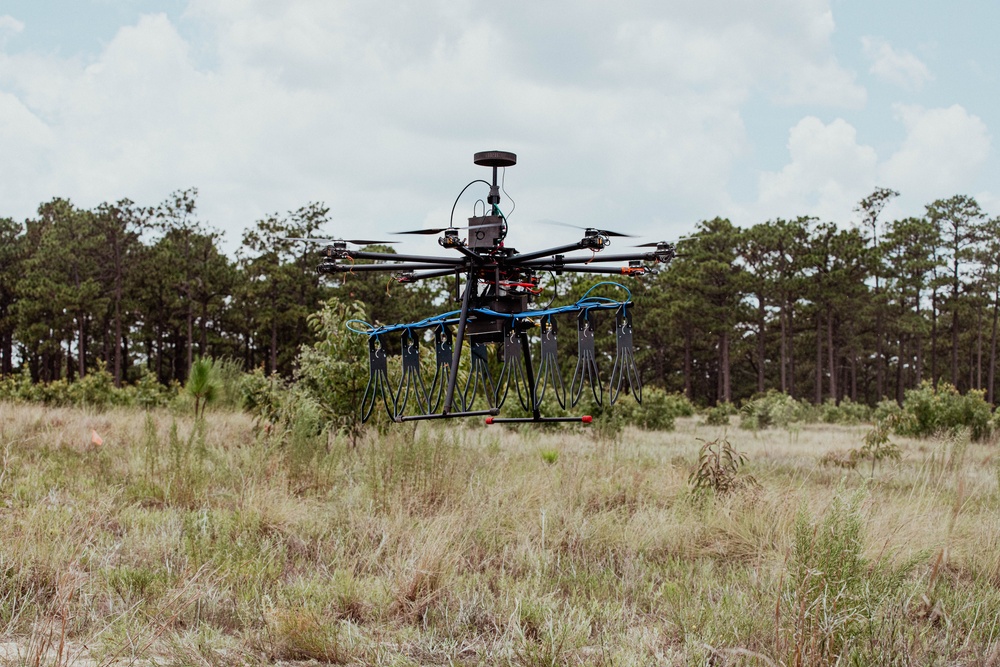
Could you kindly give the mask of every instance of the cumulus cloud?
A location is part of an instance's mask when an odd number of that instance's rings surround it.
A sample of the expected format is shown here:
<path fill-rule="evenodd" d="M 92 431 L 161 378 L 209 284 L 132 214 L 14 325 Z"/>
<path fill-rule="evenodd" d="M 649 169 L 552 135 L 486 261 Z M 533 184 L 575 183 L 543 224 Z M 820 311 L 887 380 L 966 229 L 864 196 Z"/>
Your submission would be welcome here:
<path fill-rule="evenodd" d="M 906 137 L 901 146 L 880 168 L 881 177 L 897 189 L 924 193 L 927 201 L 944 196 L 949 196 L 962 189 L 965 183 L 972 180 L 985 163 L 991 153 L 991 137 L 985 124 L 980 118 L 968 113 L 961 105 L 953 105 L 947 108 L 925 109 L 918 106 L 895 105 L 896 116 L 906 129 Z"/>
<path fill-rule="evenodd" d="M 872 146 L 859 142 L 855 128 L 842 118 L 826 124 L 814 116 L 805 117 L 790 129 L 788 144 L 789 160 L 782 170 L 760 174 L 757 203 L 737 213 L 750 221 L 806 214 L 839 222 L 851 221 L 853 206 L 878 184 L 898 190 L 902 195 L 885 213 L 890 216 L 919 214 L 927 202 L 959 193 L 965 194 L 966 184 L 975 181 L 991 154 L 991 138 L 984 122 L 958 105 L 945 108 L 925 109 L 915 106 L 896 105 L 896 117 L 905 131 L 905 138 L 893 152 L 880 157 Z M 997 199 L 988 192 L 978 194 L 986 210 L 991 210 Z"/>
<path fill-rule="evenodd" d="M 16 34 L 22 32 L 25 26 L 23 22 L 9 15 L 0 15 L 0 38 L 8 34 Z"/>
<path fill-rule="evenodd" d="M 600 1 L 581 3 L 573 10 L 524 0 L 498 5 L 442 0 L 386 6 L 373 3 L 321 3 L 309 0 L 191 0 L 179 24 L 157 13 L 124 27 L 93 57 L 0 52 L 0 111 L 22 139 L 0 135 L 0 150 L 19 157 L 0 166 L 0 193 L 9 214 L 26 215 L 41 201 L 55 195 L 72 197 L 85 207 L 123 196 L 151 204 L 178 187 L 199 186 L 206 219 L 228 230 L 231 240 L 257 217 L 317 200 L 328 202 L 339 225 L 363 225 L 374 233 L 444 221 L 463 179 L 484 175 L 470 164 L 473 151 L 494 148 L 518 151 L 522 162 L 506 178 L 523 220 L 547 218 L 606 225 L 613 219 L 635 231 L 661 235 L 663 220 L 713 215 L 729 205 L 727 192 L 733 166 L 748 150 L 742 108 L 754 95 L 782 103 L 856 107 L 864 102 L 864 91 L 836 61 L 830 41 L 834 26 L 828 0 L 709 1 L 697 6 L 644 0 L 621 7 Z M 797 183 L 834 192 L 833 177 L 856 178 L 856 170 L 830 164 L 808 150 L 809 137 L 841 147 L 844 164 L 865 162 L 865 147 L 849 143 L 840 124 L 819 128 L 806 125 L 792 139 L 801 167 L 774 176 L 766 187 L 773 202 Z M 13 187 L 14 168 L 23 187 Z"/>
<path fill-rule="evenodd" d="M 904 50 L 896 50 L 886 41 L 876 37 L 866 36 L 861 39 L 863 50 L 867 58 L 871 61 L 870 72 L 877 77 L 907 90 L 913 91 L 920 90 L 925 84 L 934 78 L 925 64 L 913 54 Z"/>
<path fill-rule="evenodd" d="M 813 115 L 802 119 L 790 130 L 788 145 L 790 162 L 778 172 L 765 172 L 760 176 L 757 212 L 762 218 L 785 217 L 807 214 L 830 220 L 844 220 L 854 203 L 870 188 L 876 174 L 877 160 L 876 151 L 870 146 L 859 144 L 855 128 L 843 119 L 837 119 L 827 125 Z"/>

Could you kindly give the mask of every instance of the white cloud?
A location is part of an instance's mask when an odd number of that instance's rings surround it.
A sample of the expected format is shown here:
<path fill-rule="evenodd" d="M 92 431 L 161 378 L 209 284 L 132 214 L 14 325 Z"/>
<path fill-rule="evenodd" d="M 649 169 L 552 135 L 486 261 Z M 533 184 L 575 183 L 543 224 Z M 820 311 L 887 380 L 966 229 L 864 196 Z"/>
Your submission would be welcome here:
<path fill-rule="evenodd" d="M 25 26 L 23 22 L 9 15 L 0 15 L 0 37 L 2 37 L 6 34 L 16 34 L 22 32 Z"/>
<path fill-rule="evenodd" d="M 905 127 L 907 134 L 899 149 L 880 166 L 880 175 L 883 180 L 902 192 L 919 193 L 925 202 L 960 192 L 966 184 L 976 177 L 991 153 L 991 137 L 984 122 L 957 104 L 946 108 L 926 109 L 916 106 L 897 105 L 895 109 L 897 118 Z"/>
<path fill-rule="evenodd" d="M 895 114 L 907 133 L 900 145 L 886 157 L 879 157 L 874 148 L 859 142 L 855 128 L 841 118 L 827 124 L 815 117 L 805 117 L 789 130 L 789 161 L 781 170 L 760 174 L 757 203 L 734 211 L 734 217 L 746 223 L 776 217 L 808 215 L 838 222 L 851 221 L 853 206 L 877 185 L 891 187 L 902 194 L 886 211 L 886 216 L 921 215 L 924 204 L 936 199 L 966 192 L 969 183 L 975 183 L 991 155 L 991 138 L 983 121 L 958 105 L 935 109 L 897 105 Z M 985 210 L 994 210 L 996 199 L 987 192 L 978 194 Z"/>
<path fill-rule="evenodd" d="M 470 164 L 473 151 L 494 148 L 518 151 L 522 162 L 507 175 L 508 190 L 517 198 L 520 221 L 548 218 L 606 225 L 612 220 L 643 233 L 667 218 L 710 216 L 729 205 L 727 192 L 733 166 L 748 150 L 742 107 L 754 95 L 789 104 L 863 105 L 864 91 L 834 58 L 830 41 L 834 26 L 828 0 L 766 0 L 751 7 L 741 0 L 712 0 L 696 7 L 648 0 L 620 7 L 597 1 L 566 8 L 524 0 L 500 5 L 444 0 L 386 6 L 374 3 L 243 0 L 190 0 L 182 33 L 165 15 L 151 15 L 123 28 L 92 58 L 0 52 L 0 87 L 33 116 L 50 139 L 23 171 L 23 189 L 0 180 L 0 200 L 23 216 L 51 195 L 69 196 L 85 207 L 124 196 L 154 204 L 178 187 L 198 186 L 205 218 L 229 230 L 230 241 L 257 217 L 320 199 L 329 204 L 337 224 L 363 226 L 372 233 L 442 222 L 463 179 L 485 175 Z M 20 154 L 30 148 L 0 138 L 0 151 Z"/>
<path fill-rule="evenodd" d="M 861 38 L 863 50 L 866 56 L 872 63 L 869 71 L 877 77 L 907 90 L 913 91 L 920 90 L 926 82 L 934 78 L 925 64 L 909 51 L 897 51 L 885 40 L 875 37 L 866 36 Z"/>
<path fill-rule="evenodd" d="M 788 146 L 791 161 L 779 172 L 766 172 L 760 175 L 759 198 L 755 213 L 761 219 L 802 215 L 814 215 L 822 219 L 838 221 L 845 220 L 854 204 L 870 189 L 876 173 L 877 155 L 872 147 L 858 143 L 856 129 L 841 118 L 825 125 L 819 118 L 809 116 L 801 120 L 790 130 Z"/>

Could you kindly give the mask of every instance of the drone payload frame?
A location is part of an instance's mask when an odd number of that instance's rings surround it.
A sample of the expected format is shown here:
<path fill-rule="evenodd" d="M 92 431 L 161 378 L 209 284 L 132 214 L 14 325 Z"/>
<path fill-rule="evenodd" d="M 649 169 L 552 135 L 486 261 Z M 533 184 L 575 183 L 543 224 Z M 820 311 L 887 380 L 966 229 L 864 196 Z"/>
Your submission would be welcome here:
<path fill-rule="evenodd" d="M 641 381 L 633 350 L 631 292 L 615 281 L 598 283 L 577 301 L 569 305 L 532 309 L 531 302 L 540 293 L 538 273 L 580 273 L 641 276 L 649 270 L 645 263 L 668 264 L 675 255 L 674 245 L 665 241 L 643 245 L 654 250 L 612 255 L 601 254 L 614 237 L 628 235 L 589 227 L 578 242 L 523 254 L 505 245 L 509 222 L 499 208 L 498 170 L 516 164 L 515 154 L 492 150 L 474 155 L 475 164 L 492 168 L 492 183 L 477 179 L 466 186 L 459 197 L 474 183 L 488 184 L 490 213 L 470 218 L 468 227 L 418 230 L 403 234 L 439 234 L 438 244 L 459 254 L 450 256 L 392 254 L 347 248 L 352 241 L 325 239 L 324 260 L 317 269 L 322 273 L 390 272 L 400 284 L 454 275 L 461 308 L 412 323 L 377 326 L 355 320 L 348 322 L 349 330 L 368 336 L 369 379 L 362 401 L 362 419 L 367 422 L 379 401 L 396 422 L 486 415 L 486 423 L 521 422 L 591 422 L 591 416 L 547 417 L 541 414 L 542 401 L 550 388 L 561 408 L 577 406 L 587 384 L 598 406 L 604 397 L 595 350 L 596 314 L 605 310 L 614 312 L 616 350 L 608 387 L 608 400 L 613 405 L 624 391 L 641 401 Z M 556 317 L 572 313 L 577 316 L 578 355 L 575 371 L 568 389 L 559 372 Z M 389 381 L 386 345 L 389 336 L 400 336 L 402 372 L 395 386 Z M 433 337 L 435 367 L 433 379 L 427 385 L 421 366 L 421 340 L 427 332 Z M 498 417 L 501 408 L 512 392 L 530 417 Z M 627 292 L 624 300 L 589 295 L 596 287 L 609 284 Z M 540 362 L 537 368 L 532 364 L 530 329 L 540 327 Z M 470 349 L 470 365 L 463 387 L 459 385 L 459 364 L 467 338 Z M 486 346 L 496 343 L 500 369 L 495 379 L 491 372 Z M 474 409 L 480 391 L 486 401 L 486 409 Z M 566 255 L 575 251 L 590 251 L 592 255 Z M 468 229 L 467 239 L 460 238 L 459 229 Z M 355 264 L 358 259 L 385 263 Z M 625 267 L 609 267 L 604 265 L 625 262 Z"/>

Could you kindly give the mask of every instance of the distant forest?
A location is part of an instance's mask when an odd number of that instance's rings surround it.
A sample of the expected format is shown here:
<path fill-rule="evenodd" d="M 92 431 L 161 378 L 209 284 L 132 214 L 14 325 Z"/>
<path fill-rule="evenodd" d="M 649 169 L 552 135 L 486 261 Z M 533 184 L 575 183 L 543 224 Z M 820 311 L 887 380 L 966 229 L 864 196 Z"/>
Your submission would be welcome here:
<path fill-rule="evenodd" d="M 856 225 L 839 224 L 808 217 L 769 220 L 743 229 L 722 218 L 702 221 L 677 246 L 678 258 L 644 277 L 619 279 L 633 291 L 636 356 L 646 383 L 681 392 L 700 404 L 736 402 L 773 388 L 814 402 L 849 399 L 872 404 L 884 398 L 901 400 L 905 390 L 926 382 L 950 382 L 961 391 L 980 390 L 995 404 L 998 321 L 1000 314 L 1000 218 L 989 218 L 972 197 L 960 195 L 927 204 L 924 216 L 882 221 L 882 210 L 897 193 L 880 187 L 858 204 Z M 231 357 L 246 366 L 290 376 L 300 346 L 312 340 L 305 318 L 331 297 L 362 302 L 372 323 L 409 322 L 450 307 L 446 281 L 399 285 L 388 276 L 362 273 L 323 278 L 315 270 L 322 247 L 282 240 L 336 230 L 325 205 L 313 203 L 287 214 L 268 216 L 245 231 L 234 258 L 220 251 L 220 233 L 198 218 L 196 189 L 177 192 L 158 206 L 146 207 L 124 200 L 85 211 L 58 197 L 39 206 L 37 216 L 23 222 L 0 217 L 0 372 L 28 372 L 36 382 L 79 378 L 103 363 L 118 383 L 134 381 L 145 366 L 163 383 L 183 382 L 196 356 Z M 545 275 L 545 302 L 555 289 L 559 304 L 574 300 L 597 280 Z M 576 355 L 575 335 L 564 332 L 563 357 Z"/>

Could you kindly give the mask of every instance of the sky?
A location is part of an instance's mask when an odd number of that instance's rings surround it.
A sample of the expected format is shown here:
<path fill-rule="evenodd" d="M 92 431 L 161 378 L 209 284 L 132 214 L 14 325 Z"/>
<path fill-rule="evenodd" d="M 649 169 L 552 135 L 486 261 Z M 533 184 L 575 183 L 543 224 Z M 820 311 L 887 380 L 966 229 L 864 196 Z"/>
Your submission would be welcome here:
<path fill-rule="evenodd" d="M 575 234 L 546 220 L 633 233 L 642 241 L 675 239 L 695 229 L 698 221 L 722 215 L 743 227 L 774 218 L 809 215 L 844 225 L 857 224 L 856 203 L 879 185 L 901 192 L 883 214 L 886 219 L 921 215 L 929 202 L 961 193 L 975 197 L 989 216 L 999 215 L 1000 47 L 993 33 L 1000 20 L 1000 2 L 910 0 L 745 0 L 578 2 L 427 0 L 416 3 L 321 0 L 3 0 L 0 11 L 0 217 L 33 217 L 40 203 L 62 196 L 85 208 L 124 198 L 153 206 L 181 188 L 198 187 L 200 219 L 223 233 L 231 250 L 253 221 L 319 201 L 330 207 L 328 236 L 391 239 L 390 232 L 447 225 L 454 199 L 468 182 L 491 175 L 471 159 L 480 150 L 516 152 L 519 164 L 506 170 L 501 208 L 510 216 L 509 244 L 523 250 L 570 242 Z M 487 191 L 476 186 L 459 201 L 456 218 L 468 217 Z M 408 240 L 407 251 L 433 249 L 433 238 Z"/>

